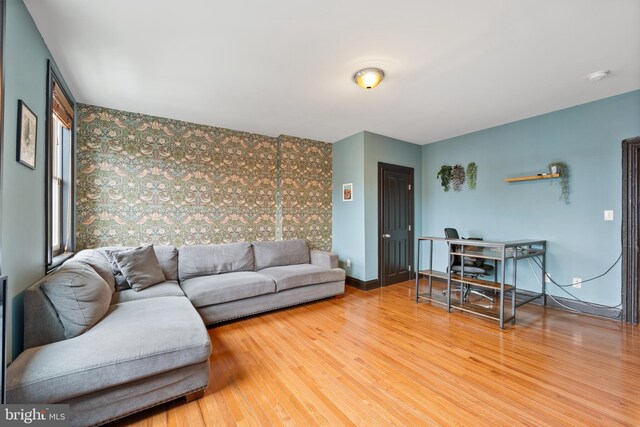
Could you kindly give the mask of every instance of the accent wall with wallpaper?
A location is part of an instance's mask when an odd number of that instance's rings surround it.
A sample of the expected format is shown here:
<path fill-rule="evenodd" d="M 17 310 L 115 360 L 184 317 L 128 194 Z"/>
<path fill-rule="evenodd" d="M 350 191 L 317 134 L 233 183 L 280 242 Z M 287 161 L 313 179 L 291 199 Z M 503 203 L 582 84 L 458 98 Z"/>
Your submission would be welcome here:
<path fill-rule="evenodd" d="M 147 242 L 176 245 L 301 238 L 306 239 L 312 248 L 331 250 L 331 226 L 332 144 L 287 136 L 272 137 L 87 105 L 78 104 L 76 238 L 77 250 L 108 245 L 136 245 Z"/>

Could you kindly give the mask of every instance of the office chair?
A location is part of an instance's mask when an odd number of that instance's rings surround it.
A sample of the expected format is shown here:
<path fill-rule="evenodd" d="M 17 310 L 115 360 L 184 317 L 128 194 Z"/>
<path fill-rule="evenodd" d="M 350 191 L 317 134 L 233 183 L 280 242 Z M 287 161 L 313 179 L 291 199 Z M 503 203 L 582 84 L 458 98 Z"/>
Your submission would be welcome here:
<path fill-rule="evenodd" d="M 469 257 L 464 257 L 457 255 L 451 255 L 451 270 L 459 274 L 463 271 L 462 264 L 464 258 L 464 275 L 469 277 L 476 278 L 482 275 L 486 275 L 493 271 L 493 266 L 484 263 L 483 259 L 477 259 Z M 479 296 L 488 300 L 493 303 L 494 299 L 485 293 L 476 289 L 471 288 L 471 285 L 461 283 L 460 287 L 456 289 L 452 289 L 452 292 L 461 292 L 463 295 L 463 300 L 468 302 L 468 295 L 471 294 Z M 455 228 L 445 228 L 444 230 L 446 239 L 460 239 L 458 232 Z M 459 245 L 452 245 L 452 252 L 456 252 Z M 443 291 L 443 295 L 446 295 L 447 291 Z"/>

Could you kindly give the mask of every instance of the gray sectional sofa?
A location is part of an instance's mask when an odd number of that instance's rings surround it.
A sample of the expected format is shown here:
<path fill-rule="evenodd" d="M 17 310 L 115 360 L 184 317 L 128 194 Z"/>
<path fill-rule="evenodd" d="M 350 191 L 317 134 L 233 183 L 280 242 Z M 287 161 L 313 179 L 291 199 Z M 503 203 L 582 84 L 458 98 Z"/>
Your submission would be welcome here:
<path fill-rule="evenodd" d="M 7 399 L 9 403 L 69 403 L 71 424 L 75 426 L 99 425 L 182 396 L 197 397 L 208 386 L 211 345 L 205 325 L 333 296 L 344 294 L 345 272 L 337 267 L 337 256 L 326 252 L 309 250 L 304 240 L 244 243 L 174 247 L 157 245 L 153 248 L 165 280 L 139 291 L 132 289 L 118 290 L 109 254 L 113 247 L 82 251 L 56 271 L 30 287 L 24 292 L 24 352 L 15 359 L 7 370 Z"/>

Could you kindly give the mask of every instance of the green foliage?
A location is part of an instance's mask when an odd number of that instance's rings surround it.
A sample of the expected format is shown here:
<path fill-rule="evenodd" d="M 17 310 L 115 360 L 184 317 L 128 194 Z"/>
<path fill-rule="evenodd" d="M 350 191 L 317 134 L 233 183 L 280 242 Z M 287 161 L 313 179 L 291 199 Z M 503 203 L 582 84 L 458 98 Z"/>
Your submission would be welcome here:
<path fill-rule="evenodd" d="M 474 190 L 476 189 L 477 179 L 477 166 L 475 162 L 471 162 L 467 165 L 466 172 L 466 178 L 469 190 Z"/>
<path fill-rule="evenodd" d="M 452 177 L 452 167 L 449 165 L 442 165 L 438 173 L 437 174 L 437 178 L 440 179 L 441 184 L 445 192 L 448 192 L 450 188 L 450 185 Z"/>
<path fill-rule="evenodd" d="M 452 176 L 452 184 L 453 190 L 457 192 L 461 191 L 463 185 L 465 181 L 465 169 L 461 164 L 456 164 L 452 169 L 451 178 Z"/>
<path fill-rule="evenodd" d="M 551 173 L 553 165 L 557 167 L 557 171 L 560 175 L 560 182 L 561 190 L 560 199 L 564 201 L 567 204 L 569 204 L 570 187 L 569 186 L 569 168 L 567 164 L 563 162 L 553 162 L 548 165 L 549 172 Z"/>

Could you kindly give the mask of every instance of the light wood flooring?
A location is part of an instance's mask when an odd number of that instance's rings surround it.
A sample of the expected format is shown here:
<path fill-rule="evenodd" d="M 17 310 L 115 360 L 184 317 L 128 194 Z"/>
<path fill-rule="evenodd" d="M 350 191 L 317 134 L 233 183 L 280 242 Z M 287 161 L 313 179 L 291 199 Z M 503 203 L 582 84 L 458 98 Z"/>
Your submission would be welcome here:
<path fill-rule="evenodd" d="M 187 404 L 181 399 L 118 421 L 115 425 L 156 426 L 350 425 L 369 426 L 407 425 L 530 425 L 640 425 L 640 328 L 623 323 L 531 305 L 519 308 L 517 324 L 501 332 L 495 322 L 459 312 L 450 314 L 441 306 L 414 302 L 413 282 L 406 282 L 365 293 L 349 287 L 345 296 L 278 311 L 211 328 L 209 332 L 213 346 L 210 385 L 203 398 Z"/>

